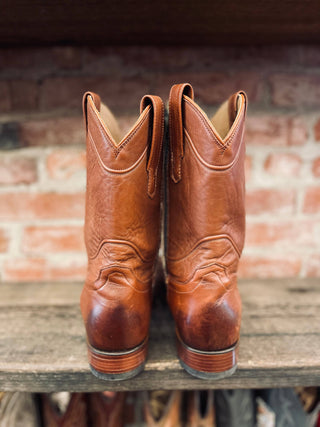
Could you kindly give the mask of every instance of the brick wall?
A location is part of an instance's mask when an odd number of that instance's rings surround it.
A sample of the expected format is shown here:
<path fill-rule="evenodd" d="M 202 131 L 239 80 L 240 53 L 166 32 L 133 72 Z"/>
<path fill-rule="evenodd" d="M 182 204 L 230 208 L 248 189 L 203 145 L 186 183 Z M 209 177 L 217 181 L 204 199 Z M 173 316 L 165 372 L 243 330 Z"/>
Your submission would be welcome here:
<path fill-rule="evenodd" d="M 80 107 L 83 92 L 89 89 L 98 92 L 119 118 L 124 127 L 137 114 L 140 98 L 146 93 L 158 94 L 166 100 L 172 83 L 188 81 L 194 85 L 197 101 L 210 113 L 235 90 L 242 89 L 247 91 L 250 103 L 248 115 L 246 138 L 247 146 L 247 228 L 246 245 L 239 274 L 245 277 L 320 276 L 320 47 L 280 46 L 276 47 L 216 48 L 82 48 L 66 47 L 11 49 L 0 50 L 0 225 L 0 268 L 2 281 L 82 280 L 85 274 L 86 262 L 82 230 L 84 210 L 85 166 L 84 132 Z"/>

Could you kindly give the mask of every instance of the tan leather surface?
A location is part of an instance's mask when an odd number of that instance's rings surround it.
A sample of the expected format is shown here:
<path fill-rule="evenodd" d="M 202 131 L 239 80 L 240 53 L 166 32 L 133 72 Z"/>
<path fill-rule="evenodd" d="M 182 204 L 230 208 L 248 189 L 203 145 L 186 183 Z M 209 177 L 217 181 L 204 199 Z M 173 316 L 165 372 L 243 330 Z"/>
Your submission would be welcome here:
<path fill-rule="evenodd" d="M 43 423 L 45 427 L 88 427 L 87 412 L 87 398 L 86 394 L 82 393 L 71 393 L 70 400 L 64 412 L 60 413 L 50 400 L 50 395 L 42 394 L 41 399 L 42 399 L 42 403 Z"/>
<path fill-rule="evenodd" d="M 237 286 L 237 271 L 239 259 L 244 245 L 245 225 L 245 184 L 244 171 L 245 149 L 243 138 L 247 102 L 246 95 L 241 91 L 229 98 L 229 106 L 226 110 L 229 115 L 229 130 L 224 139 L 220 136 L 206 115 L 192 99 L 193 92 L 189 85 L 173 85 L 170 95 L 170 165 L 168 177 L 167 263 L 167 297 L 180 337 L 186 345 L 199 350 L 219 350 L 232 346 L 239 338 L 241 314 L 241 302 Z M 181 144 L 182 130 L 183 128 L 183 139 Z"/>
<path fill-rule="evenodd" d="M 141 103 L 141 110 L 139 118 L 129 133 L 120 142 L 115 143 L 109 129 L 100 116 L 100 99 L 98 95 L 88 92 L 84 95 L 83 106 L 87 137 L 87 179 L 85 229 L 85 242 L 88 255 L 88 271 L 81 297 L 81 309 L 85 324 L 89 343 L 96 349 L 108 351 L 121 351 L 134 348 L 144 341 L 148 334 L 151 303 L 151 289 L 155 262 L 157 257 L 160 234 L 160 203 L 163 124 L 164 109 L 161 99 L 155 96 L 144 97 Z"/>
<path fill-rule="evenodd" d="M 144 410 L 146 425 L 149 427 L 182 427 L 182 392 L 178 390 L 173 391 L 166 391 L 144 392 Z M 162 394 L 166 394 L 166 401 L 164 405 Z M 156 394 L 160 394 L 159 398 L 159 402 L 156 401 L 157 397 Z M 157 417 L 155 413 L 155 412 L 157 412 Z"/>
<path fill-rule="evenodd" d="M 125 407 L 125 400 L 126 394 L 123 392 L 118 392 L 112 397 L 108 397 L 101 393 L 88 393 L 88 405 L 89 409 L 88 420 L 88 425 L 94 427 L 121 427 L 124 425 Z"/>

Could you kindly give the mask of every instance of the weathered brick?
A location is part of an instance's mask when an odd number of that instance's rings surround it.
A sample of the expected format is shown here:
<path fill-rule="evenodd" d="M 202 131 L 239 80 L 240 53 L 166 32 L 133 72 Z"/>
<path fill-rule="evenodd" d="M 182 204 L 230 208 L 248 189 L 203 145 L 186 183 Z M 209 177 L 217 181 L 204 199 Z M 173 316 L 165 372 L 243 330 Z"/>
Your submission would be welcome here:
<path fill-rule="evenodd" d="M 245 176 L 246 182 L 249 182 L 251 180 L 252 170 L 252 157 L 248 155 L 246 155 L 245 162 Z"/>
<path fill-rule="evenodd" d="M 47 271 L 45 259 L 39 258 L 13 258 L 11 257 L 3 262 L 3 266 L 2 277 L 4 281 L 20 282 L 37 281 L 44 281 L 46 278 Z"/>
<path fill-rule="evenodd" d="M 79 281 L 84 282 L 87 268 L 87 264 L 86 260 L 81 261 L 77 260 L 69 259 L 64 262 L 60 262 L 56 264 L 51 266 L 49 270 L 49 278 L 47 278 L 51 280 L 66 281 Z"/>
<path fill-rule="evenodd" d="M 35 110 L 38 108 L 38 87 L 37 82 L 30 80 L 31 81 L 25 80 L 13 80 L 9 82 L 10 87 L 11 105 L 11 109 L 15 111 L 20 110 L 26 111 Z"/>
<path fill-rule="evenodd" d="M 9 245 L 9 239 L 8 232 L 4 229 L 0 229 L 0 253 L 4 253 L 7 252 Z"/>
<path fill-rule="evenodd" d="M 320 213 L 320 187 L 310 187 L 306 189 L 305 194 L 303 205 L 303 212 L 312 214 L 319 213 Z"/>
<path fill-rule="evenodd" d="M 61 69 L 78 69 L 81 67 L 82 63 L 83 49 L 78 47 L 70 46 L 57 46 L 59 47 L 54 47 L 52 51 L 55 62 Z"/>
<path fill-rule="evenodd" d="M 288 254 L 285 256 L 262 256 L 246 255 L 242 256 L 239 266 L 239 271 L 238 273 L 240 278 L 265 278 L 288 277 L 294 277 L 299 274 L 301 267 L 301 259 L 297 256 L 292 254 Z"/>
<path fill-rule="evenodd" d="M 82 193 L 61 194 L 57 193 L 18 193 L 4 193 L 0 194 L 0 219 L 16 220 L 21 221 L 31 219 L 46 219 L 69 218 L 84 218 L 84 194 Z"/>
<path fill-rule="evenodd" d="M 295 210 L 296 200 L 296 195 L 295 191 L 291 189 L 281 190 L 276 189 L 272 188 L 273 189 L 263 189 L 247 190 L 246 199 L 246 212 L 251 215 L 268 214 L 293 214 Z"/>
<path fill-rule="evenodd" d="M 299 107 L 306 106 L 308 107 L 320 105 L 320 76 L 302 74 L 298 75 L 290 74 L 276 74 L 270 77 L 271 91 L 272 100 L 273 104 L 283 107 Z"/>
<path fill-rule="evenodd" d="M 320 118 L 316 123 L 314 127 L 314 136 L 316 141 L 320 141 Z"/>
<path fill-rule="evenodd" d="M 265 170 L 271 175 L 282 176 L 298 177 L 301 169 L 302 161 L 301 157 L 296 154 L 290 153 L 272 153 L 266 158 L 264 165 Z"/>
<path fill-rule="evenodd" d="M 41 89 L 41 103 L 42 109 L 68 108 L 80 110 L 82 97 L 85 92 L 89 90 L 98 93 L 106 104 L 111 108 L 120 109 L 124 112 L 134 108 L 138 111 L 140 99 L 143 97 L 150 87 L 149 81 L 145 77 L 135 76 L 125 76 L 117 75 L 109 78 L 100 76 L 94 77 L 54 77 L 45 79 Z"/>
<path fill-rule="evenodd" d="M 279 246 L 285 246 L 290 247 L 293 245 L 298 248 L 303 247 L 316 247 L 318 244 L 319 221 L 311 219 L 298 220 L 296 219 L 286 219 L 285 221 L 279 220 L 276 222 L 261 222 L 257 223 L 248 221 L 246 228 L 246 247 L 255 246 L 255 247 L 264 246 L 270 248 L 275 248 Z"/>
<path fill-rule="evenodd" d="M 57 150 L 49 154 L 46 162 L 48 174 L 51 178 L 59 180 L 64 180 L 70 178 L 78 172 L 85 171 L 86 161 L 86 154 L 84 150 L 70 149 L 64 149 L 62 150 Z"/>
<path fill-rule="evenodd" d="M 50 280 L 55 281 L 63 281 L 65 282 L 79 280 L 84 281 L 86 270 L 86 261 L 70 258 L 53 262 L 45 259 L 46 258 L 8 258 L 3 263 L 3 280 L 10 282 L 27 282 L 32 281 L 41 282 Z"/>
<path fill-rule="evenodd" d="M 75 117 L 60 117 L 49 119 L 30 120 L 21 123 L 20 128 L 20 134 L 21 144 L 25 146 L 39 146 L 62 145 L 85 144 L 85 134 L 83 120 L 81 116 L 77 116 Z"/>
<path fill-rule="evenodd" d="M 308 135 L 306 126 L 302 117 L 296 116 L 265 114 L 258 115 L 248 115 L 246 124 L 245 139 L 247 144 L 269 146 L 282 146 L 301 145 L 306 143 Z"/>
<path fill-rule="evenodd" d="M 318 253 L 314 253 L 310 255 L 309 255 L 305 261 L 305 273 L 307 277 L 320 277 L 320 254 Z"/>
<path fill-rule="evenodd" d="M 44 70 L 52 72 L 53 63 L 51 50 L 46 47 L 41 47 L 25 46 L 23 47 L 5 48 L 1 49 L 0 54 L 1 58 L 0 63 L 4 64 L 4 68 L 10 71 L 10 75 L 21 76 L 21 69 L 23 72 L 23 76 L 27 75 L 31 75 L 34 77 L 41 76 L 41 72 Z"/>
<path fill-rule="evenodd" d="M 195 64 L 198 58 L 199 60 L 198 65 L 202 65 L 204 62 L 203 60 L 207 51 L 203 51 L 203 47 L 197 50 L 190 48 L 185 48 L 170 46 L 171 47 L 161 46 L 134 46 L 130 47 L 123 47 L 120 51 L 116 48 L 116 52 L 122 61 L 124 66 L 129 69 L 134 69 L 142 71 L 149 70 L 155 71 L 164 70 L 167 72 L 172 70 L 185 69 Z"/>
<path fill-rule="evenodd" d="M 320 177 L 320 157 L 316 157 L 318 158 L 314 159 L 312 167 L 312 171 L 314 176 L 316 177 Z"/>
<path fill-rule="evenodd" d="M 37 165 L 35 159 L 15 156 L 14 158 L 13 156 L 7 157 L 3 156 L 0 160 L 0 185 L 30 184 L 37 181 Z"/>
<path fill-rule="evenodd" d="M 85 249 L 84 244 L 83 227 L 79 226 L 29 226 L 24 229 L 22 239 L 22 251 L 26 253 L 37 253 L 42 254 L 50 252 L 68 252 L 72 251 L 77 252 L 84 252 Z"/>
<path fill-rule="evenodd" d="M 11 100 L 10 93 L 9 83 L 6 81 L 0 81 L 0 112 L 2 113 L 10 111 L 12 106 Z"/>
<path fill-rule="evenodd" d="M 153 86 L 154 91 L 165 100 L 168 98 L 170 89 L 173 84 L 187 82 L 191 83 L 194 87 L 195 95 L 196 100 L 206 105 L 210 105 L 219 104 L 227 99 L 231 95 L 241 89 L 246 91 L 250 102 L 255 102 L 259 100 L 261 83 L 259 75 L 255 73 L 241 73 L 229 74 L 221 72 L 197 72 L 163 73 L 159 74 Z"/>
<path fill-rule="evenodd" d="M 20 126 L 19 122 L 15 121 L 10 121 L 8 122 L 0 123 L 0 149 L 6 149 L 4 150 L 20 148 L 21 147 L 20 132 Z"/>

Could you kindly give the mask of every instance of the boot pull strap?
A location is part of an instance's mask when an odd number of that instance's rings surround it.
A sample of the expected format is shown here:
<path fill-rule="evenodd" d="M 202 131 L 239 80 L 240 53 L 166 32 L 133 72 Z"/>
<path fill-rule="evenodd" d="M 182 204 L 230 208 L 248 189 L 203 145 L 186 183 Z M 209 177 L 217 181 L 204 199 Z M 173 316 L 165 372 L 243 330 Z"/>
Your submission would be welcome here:
<path fill-rule="evenodd" d="M 149 152 L 149 156 L 147 164 L 148 182 L 148 195 L 151 199 L 155 196 L 157 181 L 157 177 L 162 151 L 163 138 L 164 130 L 164 105 L 160 97 L 152 95 L 145 95 L 142 99 L 140 105 L 140 113 L 149 105 L 151 105 L 152 121 L 151 125 L 152 133 L 152 138 Z"/>
<path fill-rule="evenodd" d="M 184 138 L 183 125 L 184 118 L 183 117 L 182 106 L 183 96 L 186 95 L 193 99 L 194 97 L 193 89 L 191 85 L 187 83 L 177 84 L 172 86 L 169 98 L 169 120 L 170 142 L 171 164 L 171 178 L 176 183 L 180 181 L 181 177 L 181 165 L 184 154 L 184 146 L 183 142 Z"/>
<path fill-rule="evenodd" d="M 101 101 L 99 95 L 93 92 L 88 92 L 90 91 L 84 93 L 82 103 L 84 122 L 85 124 L 86 133 L 88 129 L 88 120 L 87 109 L 88 97 L 91 97 L 94 104 L 98 111 L 100 111 Z"/>
<path fill-rule="evenodd" d="M 248 102 L 246 93 L 243 91 L 238 91 L 238 92 L 230 96 L 228 102 L 228 108 L 230 127 L 233 123 L 237 115 L 238 111 L 238 103 L 239 97 L 243 96 L 244 106 L 244 113 L 246 113 L 247 106 Z"/>

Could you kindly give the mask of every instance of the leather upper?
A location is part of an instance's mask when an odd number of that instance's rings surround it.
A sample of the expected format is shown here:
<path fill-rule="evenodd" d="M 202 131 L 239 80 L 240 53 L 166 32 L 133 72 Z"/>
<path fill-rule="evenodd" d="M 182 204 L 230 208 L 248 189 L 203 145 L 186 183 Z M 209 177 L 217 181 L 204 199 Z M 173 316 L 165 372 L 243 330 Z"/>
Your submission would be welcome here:
<path fill-rule="evenodd" d="M 241 91 L 230 97 L 228 104 L 229 132 L 222 138 L 205 114 L 193 100 L 193 90 L 189 84 L 173 85 L 170 96 L 170 166 L 168 174 L 168 204 L 167 249 L 166 256 L 168 279 L 168 301 L 175 319 L 178 333 L 185 344 L 198 350 L 222 350 L 236 343 L 239 337 L 241 312 L 241 302 L 237 287 L 236 273 L 244 243 L 245 227 L 245 187 L 244 170 L 245 148 L 243 137 L 247 102 L 246 95 Z"/>
<path fill-rule="evenodd" d="M 160 235 L 160 204 L 164 108 L 160 97 L 146 96 L 142 99 L 139 118 L 128 134 L 119 143 L 115 143 L 107 124 L 103 121 L 100 110 L 101 104 L 99 96 L 89 91 L 83 97 L 83 107 L 86 130 L 87 152 L 87 179 L 85 229 L 85 241 L 88 257 L 88 268 L 86 280 L 81 297 L 81 309 L 85 324 L 89 344 L 98 350 L 113 351 L 120 351 L 133 348 L 143 342 L 148 334 L 150 316 L 151 294 L 154 266 L 158 251 Z"/>

